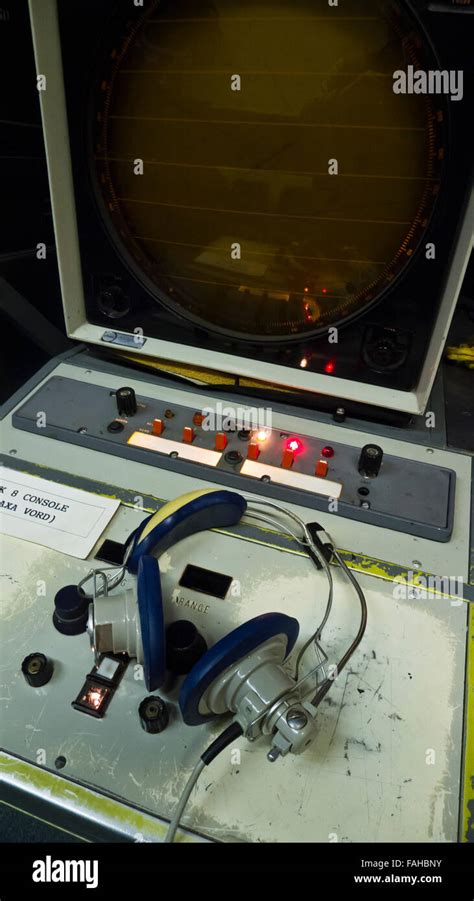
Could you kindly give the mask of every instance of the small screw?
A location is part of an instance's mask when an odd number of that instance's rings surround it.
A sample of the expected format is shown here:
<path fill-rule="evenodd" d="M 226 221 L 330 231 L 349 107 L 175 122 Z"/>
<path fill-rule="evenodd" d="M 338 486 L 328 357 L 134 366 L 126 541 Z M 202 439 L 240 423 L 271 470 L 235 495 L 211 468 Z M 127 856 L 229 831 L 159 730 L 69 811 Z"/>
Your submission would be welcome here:
<path fill-rule="evenodd" d="M 300 731 L 307 725 L 308 721 L 306 714 L 299 710 L 294 709 L 289 711 L 286 717 L 287 723 L 293 730 Z"/>

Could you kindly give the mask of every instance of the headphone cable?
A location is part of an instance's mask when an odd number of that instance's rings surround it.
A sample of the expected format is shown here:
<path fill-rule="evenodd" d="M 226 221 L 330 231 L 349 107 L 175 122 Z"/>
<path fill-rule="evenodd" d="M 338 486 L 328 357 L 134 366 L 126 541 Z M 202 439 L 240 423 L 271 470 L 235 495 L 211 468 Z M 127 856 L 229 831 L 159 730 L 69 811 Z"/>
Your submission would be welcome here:
<path fill-rule="evenodd" d="M 321 685 L 310 703 L 317 708 L 333 684 L 335 679 L 346 665 L 360 643 L 364 635 L 367 623 L 367 604 L 365 596 L 360 585 L 338 551 L 332 548 L 332 553 L 356 591 L 361 605 L 361 619 L 358 631 L 356 637 L 342 657 L 335 669 L 332 677 L 326 679 Z"/>
<path fill-rule="evenodd" d="M 180 798 L 174 814 L 170 822 L 164 843 L 173 843 L 182 816 L 191 794 L 204 767 L 209 765 L 222 751 L 243 734 L 243 730 L 239 723 L 234 721 L 219 735 L 203 753 L 195 766 Z"/>

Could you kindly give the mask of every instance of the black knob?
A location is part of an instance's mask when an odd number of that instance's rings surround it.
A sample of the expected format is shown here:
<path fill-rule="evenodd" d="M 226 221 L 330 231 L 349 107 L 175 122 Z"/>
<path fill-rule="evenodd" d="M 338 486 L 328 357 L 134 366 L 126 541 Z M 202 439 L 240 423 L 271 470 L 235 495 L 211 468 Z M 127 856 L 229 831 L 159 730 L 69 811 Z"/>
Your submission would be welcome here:
<path fill-rule="evenodd" d="M 233 465 L 236 464 L 241 463 L 243 458 L 239 452 L 235 450 L 231 450 L 226 453 L 224 457 L 225 461 Z"/>
<path fill-rule="evenodd" d="M 176 675 L 188 674 L 194 665 L 207 650 L 206 641 L 191 621 L 180 620 L 173 623 L 166 630 L 166 658 L 168 670 Z"/>
<path fill-rule="evenodd" d="M 149 696 L 142 701 L 139 707 L 139 716 L 142 727 L 146 732 L 154 734 L 162 732 L 168 724 L 169 720 L 169 712 L 166 703 L 158 696 Z"/>
<path fill-rule="evenodd" d="M 345 408 L 341 407 L 337 407 L 333 414 L 333 420 L 337 422 L 344 422 L 346 418 L 346 412 Z"/>
<path fill-rule="evenodd" d="M 373 444 L 368 444 L 363 447 L 359 458 L 358 469 L 361 475 L 372 478 L 376 477 L 379 472 L 383 458 L 383 452 L 380 446 Z"/>
<path fill-rule="evenodd" d="M 53 615 L 53 622 L 57 630 L 63 634 L 70 635 L 75 635 L 80 634 L 86 631 L 89 611 L 90 597 L 86 596 L 82 590 L 76 585 L 68 585 L 60 589 L 57 593 L 54 600 L 55 608 Z"/>
<path fill-rule="evenodd" d="M 122 387 L 116 391 L 116 395 L 117 407 L 119 415 L 132 416 L 137 412 L 137 404 L 136 395 L 134 389 L 130 387 Z"/>
<path fill-rule="evenodd" d="M 36 652 L 27 656 L 23 661 L 21 667 L 22 672 L 28 684 L 34 687 L 40 687 L 48 683 L 53 673 L 54 667 L 52 661 L 40 652 Z"/>

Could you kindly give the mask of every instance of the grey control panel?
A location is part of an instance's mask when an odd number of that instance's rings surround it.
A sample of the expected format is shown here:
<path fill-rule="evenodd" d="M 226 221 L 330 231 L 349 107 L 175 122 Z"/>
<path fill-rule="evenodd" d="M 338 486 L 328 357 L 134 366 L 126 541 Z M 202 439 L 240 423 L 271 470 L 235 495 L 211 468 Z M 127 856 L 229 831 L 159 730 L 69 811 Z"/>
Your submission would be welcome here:
<path fill-rule="evenodd" d="M 318 437 L 286 432 L 273 428 L 266 418 L 256 424 L 243 408 L 234 419 L 211 405 L 203 410 L 167 402 L 164 387 L 162 401 L 136 393 L 120 385 L 113 391 L 98 385 L 81 383 L 77 380 L 53 376 L 16 411 L 12 424 L 19 429 L 203 479 L 232 489 L 257 493 L 272 499 L 295 503 L 313 509 L 442 542 L 450 540 L 454 511 L 455 473 L 449 469 L 388 454 L 377 444 L 367 445 L 362 455 L 360 447 L 325 439 L 323 424 Z"/>

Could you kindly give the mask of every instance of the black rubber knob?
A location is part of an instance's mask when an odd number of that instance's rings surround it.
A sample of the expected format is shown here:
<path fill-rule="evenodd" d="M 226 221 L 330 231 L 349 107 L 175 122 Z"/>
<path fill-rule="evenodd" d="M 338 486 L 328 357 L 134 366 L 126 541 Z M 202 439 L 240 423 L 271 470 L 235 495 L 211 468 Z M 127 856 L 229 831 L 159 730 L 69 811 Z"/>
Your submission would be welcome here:
<path fill-rule="evenodd" d="M 372 478 L 376 477 L 378 475 L 383 459 L 383 451 L 380 446 L 373 444 L 367 444 L 362 449 L 359 460 L 358 469 L 361 475 Z"/>
<path fill-rule="evenodd" d="M 134 389 L 130 387 L 122 387 L 116 391 L 116 397 L 117 407 L 119 415 L 132 416 L 137 412 L 137 404 L 136 395 Z"/>
<path fill-rule="evenodd" d="M 194 665 L 207 650 L 206 641 L 191 621 L 180 620 L 173 623 L 166 630 L 166 658 L 168 671 L 176 675 L 188 674 Z"/>
<path fill-rule="evenodd" d="M 23 661 L 21 667 L 22 672 L 28 684 L 34 687 L 40 687 L 48 683 L 53 673 L 54 669 L 52 661 L 43 654 L 38 651 L 27 656 Z"/>
<path fill-rule="evenodd" d="M 149 696 L 142 701 L 139 707 L 139 716 L 142 727 L 146 732 L 154 734 L 162 732 L 167 727 L 169 720 L 169 712 L 166 703 L 158 696 Z"/>
<path fill-rule="evenodd" d="M 86 631 L 89 611 L 90 597 L 87 597 L 77 585 L 68 585 L 60 589 L 57 593 L 54 600 L 55 608 L 53 615 L 53 622 L 57 630 L 63 634 L 70 635 L 75 635 L 80 634 Z"/>

